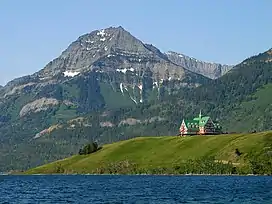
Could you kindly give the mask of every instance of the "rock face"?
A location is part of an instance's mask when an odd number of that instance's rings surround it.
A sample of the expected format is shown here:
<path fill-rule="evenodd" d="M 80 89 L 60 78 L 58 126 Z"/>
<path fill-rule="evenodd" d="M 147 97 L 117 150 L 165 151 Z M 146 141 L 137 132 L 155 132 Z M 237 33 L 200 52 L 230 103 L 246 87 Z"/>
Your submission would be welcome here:
<path fill-rule="evenodd" d="M 176 79 L 182 82 L 185 78 L 192 79 L 197 84 L 201 84 L 198 80 L 204 80 L 203 76 L 213 79 L 220 77 L 233 67 L 232 66 L 202 62 L 184 55 L 173 52 L 163 53 L 151 44 L 145 44 L 133 36 L 120 26 L 118 27 L 111 27 L 100 30 L 96 30 L 81 36 L 69 45 L 67 49 L 63 51 L 59 57 L 51 61 L 41 70 L 31 75 L 18 78 L 11 81 L 4 87 L 4 94 L 8 93 L 12 94 L 16 91 L 23 88 L 27 85 L 31 85 L 35 84 L 40 87 L 52 84 L 57 84 L 65 80 L 80 76 L 85 73 L 92 71 L 107 73 L 111 75 L 118 71 L 124 73 L 129 70 L 140 77 L 144 75 L 146 71 L 151 71 L 153 80 L 158 84 L 160 80 Z"/>
<path fill-rule="evenodd" d="M 26 93 L 35 98 L 54 98 L 62 102 L 65 100 L 78 105 L 81 109 L 88 110 L 92 109 L 95 102 L 97 107 L 102 107 L 108 103 L 103 99 L 107 97 L 100 92 L 106 89 L 100 87 L 102 82 L 106 86 L 110 86 L 111 91 L 116 92 L 120 91 L 123 94 L 119 97 L 126 97 L 135 104 L 141 103 L 146 100 L 147 92 L 155 89 L 157 97 L 159 99 L 162 86 L 169 86 L 165 93 L 169 90 L 174 88 L 189 87 L 196 87 L 209 81 L 208 78 L 187 69 L 177 63 L 170 60 L 169 57 L 151 44 L 145 44 L 133 36 L 122 27 L 111 27 L 105 29 L 92 31 L 92 32 L 81 36 L 69 45 L 67 49 L 63 51 L 59 57 L 51 61 L 41 70 L 31 75 L 25 76 L 12 80 L 2 89 L 0 89 L 0 103 L 4 99 L 25 94 Z M 41 102 L 40 106 L 44 106 L 43 101 L 38 100 L 36 103 Z M 26 106 L 20 115 L 25 115 Z M 89 100 L 88 106 L 81 104 Z M 73 98 L 70 94 L 74 94 Z"/>
<path fill-rule="evenodd" d="M 81 36 L 68 47 L 61 55 L 61 56 L 47 64 L 44 69 L 34 75 L 40 80 L 48 80 L 55 76 L 60 75 L 67 77 L 73 77 L 81 74 L 86 71 L 95 70 L 102 72 L 110 72 L 120 70 L 129 70 L 143 73 L 146 69 L 150 69 L 153 73 L 157 73 L 161 79 L 165 77 L 166 69 L 170 77 L 182 78 L 187 74 L 192 74 L 191 72 L 176 64 L 170 61 L 165 54 L 161 53 L 158 49 L 151 45 L 143 43 L 121 27 L 110 27 L 110 28 L 94 31 L 88 34 Z"/>
<path fill-rule="evenodd" d="M 126 118 L 128 119 L 122 120 L 119 124 L 119 126 L 124 125 L 136 125 L 137 123 L 141 123 L 141 121 L 137 119 L 133 118 Z"/>
<path fill-rule="evenodd" d="M 47 110 L 49 107 L 54 106 L 59 104 L 59 101 L 53 98 L 43 98 L 36 100 L 25 105 L 21 110 L 19 114 L 21 118 L 22 117 L 25 116 L 25 115 L 31 113 L 29 112 L 34 112 L 34 113 L 42 111 Z"/>
<path fill-rule="evenodd" d="M 196 59 L 192 58 L 182 54 L 170 51 L 171 52 L 166 53 L 168 57 L 168 59 L 175 63 L 176 64 L 181 66 L 193 72 L 198 73 L 209 78 L 214 79 L 218 78 L 222 76 L 234 67 L 234 66 L 218 64 L 219 63 L 212 63 L 200 61 Z"/>

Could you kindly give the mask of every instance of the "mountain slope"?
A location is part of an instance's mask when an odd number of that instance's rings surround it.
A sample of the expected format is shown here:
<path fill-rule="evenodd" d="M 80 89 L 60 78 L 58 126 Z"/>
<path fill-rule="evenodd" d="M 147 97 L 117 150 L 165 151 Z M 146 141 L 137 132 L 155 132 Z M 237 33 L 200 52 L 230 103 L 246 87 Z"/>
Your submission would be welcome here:
<path fill-rule="evenodd" d="M 140 89 L 140 96 L 136 97 L 130 93 L 130 98 L 133 102 L 138 103 L 146 99 L 145 93 L 149 91 L 158 90 L 161 84 L 165 81 L 172 81 L 172 84 L 176 84 L 180 87 L 182 86 L 195 87 L 200 85 L 209 81 L 208 79 L 173 63 L 163 54 L 156 48 L 151 45 L 144 44 L 121 27 L 114 28 L 110 28 L 94 31 L 80 37 L 69 46 L 60 56 L 49 63 L 41 70 L 29 76 L 25 76 L 14 80 L 8 83 L 2 91 L 2 100 L 12 97 L 19 94 L 29 95 L 34 93 L 33 99 L 39 99 L 43 97 L 57 99 L 61 104 L 65 100 L 72 103 L 81 105 L 77 99 L 81 93 L 77 90 L 81 80 L 89 81 L 93 79 L 99 79 L 98 83 L 93 82 L 93 93 L 98 88 L 100 83 L 105 83 L 109 88 L 111 85 L 113 91 L 119 90 L 120 92 L 127 91 L 128 88 L 135 88 Z M 99 105 L 103 106 L 107 104 L 106 100 Z M 63 97 L 65 91 L 68 93 Z M 104 96 L 100 94 L 100 99 Z"/>
<path fill-rule="evenodd" d="M 215 79 L 221 77 L 234 67 L 234 66 L 218 64 L 219 63 L 210 63 L 201 61 L 187 56 L 183 54 L 178 53 L 171 51 L 166 53 L 168 57 L 168 59 L 175 63 L 176 64 L 181 66 L 193 72 L 201 74 L 212 79 Z"/>
<path fill-rule="evenodd" d="M 232 121 L 232 118 L 236 120 L 228 124 L 227 129 L 231 129 L 233 131 L 238 131 L 242 129 L 247 129 L 254 130 L 259 131 L 257 130 L 271 129 L 272 113 L 272 82 L 258 89 L 251 97 L 251 99 L 243 101 L 232 110 L 227 116 L 227 120 Z"/>
<path fill-rule="evenodd" d="M 179 95 L 180 100 L 185 100 L 193 106 L 193 109 L 199 110 L 201 108 L 204 113 L 209 113 L 213 118 L 217 118 L 222 124 L 226 131 L 242 131 L 267 130 L 271 129 L 270 120 L 272 112 L 271 111 L 271 102 L 270 97 L 265 97 L 266 93 L 268 96 L 272 94 L 272 89 L 270 88 L 272 81 L 272 72 L 271 49 L 256 56 L 251 57 L 247 59 L 240 64 L 236 66 L 226 74 L 206 85 L 201 86 L 197 88 L 192 92 L 191 91 L 187 92 L 182 91 Z M 183 105 L 179 107 L 176 104 L 176 108 L 187 110 L 189 106 Z M 261 104 L 263 112 L 256 111 Z M 251 104 L 249 109 L 245 111 L 244 106 L 247 106 Z M 168 115 L 176 114 L 170 111 L 169 110 Z M 265 94 L 261 93 L 263 88 L 265 88 Z M 256 96 L 260 98 L 256 100 Z M 247 119 L 253 120 L 249 122 Z"/>
<path fill-rule="evenodd" d="M 174 168 L 191 159 L 200 159 L 214 157 L 216 160 L 235 163 L 238 169 L 245 169 L 247 172 L 242 173 L 253 173 L 250 161 L 253 155 L 264 155 L 268 152 L 267 147 L 271 146 L 272 132 L 264 132 L 256 134 L 241 134 L 210 136 L 200 136 L 180 138 L 181 137 L 153 137 L 137 138 L 103 146 L 98 152 L 84 156 L 78 155 L 28 170 L 25 174 L 78 173 L 111 173 L 110 171 L 117 173 L 151 173 L 155 170 L 166 169 L 160 173 L 167 173 L 167 169 Z M 121 162 L 126 162 L 125 164 L 133 166 L 134 168 L 129 168 L 132 172 L 126 172 L 125 166 L 117 166 Z M 237 148 L 242 155 L 237 156 L 235 152 Z M 115 171 L 109 167 L 115 167 Z M 212 166 L 209 170 L 212 171 Z"/>
<path fill-rule="evenodd" d="M 133 70 L 139 74 L 142 74 L 148 68 L 154 73 L 156 73 L 160 79 L 167 79 L 164 77 L 180 78 L 181 80 L 185 74 L 197 75 L 181 67 L 176 65 L 169 60 L 166 55 L 162 54 L 159 50 L 151 45 L 144 44 L 121 27 L 110 27 L 110 28 L 94 31 L 88 34 L 81 36 L 68 47 L 60 56 L 49 63 L 40 71 L 32 75 L 19 78 L 12 81 L 7 84 L 7 87 L 11 87 L 17 84 L 22 84 L 39 82 L 40 83 L 53 83 L 64 77 L 73 77 L 92 70 L 103 72 L 121 71 L 125 73 L 125 70 Z M 169 76 L 165 76 L 167 70 Z"/>
<path fill-rule="evenodd" d="M 209 79 L 185 69 L 169 61 L 167 57 L 156 48 L 151 45 L 144 44 L 121 27 L 114 28 L 110 28 L 94 31 L 80 37 L 69 46 L 60 56 L 49 63 L 41 70 L 31 75 L 22 77 L 11 81 L 1 90 L 0 99 L 3 104 L 0 110 L 8 110 L 13 114 L 0 114 L 6 116 L 6 118 L 12 118 L 46 110 L 50 107 L 60 105 L 65 106 L 68 110 L 72 105 L 77 110 L 89 111 L 93 109 L 109 106 L 112 100 L 107 100 L 107 95 L 105 89 L 117 97 L 114 97 L 128 101 L 122 104 L 128 106 L 150 100 L 158 99 L 161 94 L 160 89 L 162 85 L 168 89 L 184 87 L 195 87 L 208 82 Z M 9 106 L 15 99 L 20 100 L 20 104 L 16 104 L 16 110 L 10 110 Z M 89 84 L 88 91 L 85 86 L 87 82 Z M 149 97 L 150 93 L 153 97 Z"/>
<path fill-rule="evenodd" d="M 162 53 L 158 49 L 151 45 L 143 43 L 121 27 L 112 27 L 105 29 L 97 30 L 79 37 L 64 50 L 59 57 L 51 61 L 41 70 L 31 75 L 18 78 L 11 81 L 0 90 L 0 139 L 2 146 L 1 154 L 6 156 L 0 159 L 0 169 L 7 168 L 25 168 L 63 157 L 75 153 L 77 147 L 88 140 L 92 140 L 103 134 L 103 142 L 109 141 L 102 125 L 95 126 L 94 119 L 80 125 L 87 130 L 84 134 L 93 133 L 90 135 L 83 135 L 78 132 L 67 130 L 66 137 L 61 136 L 45 138 L 43 136 L 55 131 L 68 124 L 70 120 L 80 117 L 102 114 L 103 111 L 112 111 L 124 108 L 124 111 L 160 101 L 167 98 L 181 89 L 192 89 L 203 84 L 209 83 L 210 79 L 190 71 L 173 63 Z M 119 116 L 117 124 L 126 121 L 129 116 Z M 154 120 L 152 115 L 145 120 Z M 101 121 L 102 124 L 108 124 L 107 121 Z M 21 163 L 16 163 L 17 159 L 20 158 Z M 38 155 L 34 157 L 33 152 Z"/>

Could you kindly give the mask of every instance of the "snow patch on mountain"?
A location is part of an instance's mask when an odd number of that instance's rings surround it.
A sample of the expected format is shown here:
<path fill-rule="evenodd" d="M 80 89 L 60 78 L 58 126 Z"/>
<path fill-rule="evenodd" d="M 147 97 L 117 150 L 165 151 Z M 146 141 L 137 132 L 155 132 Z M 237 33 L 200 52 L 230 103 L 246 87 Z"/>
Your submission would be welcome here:
<path fill-rule="evenodd" d="M 158 86 L 158 82 L 153 82 L 153 87 L 156 86 L 154 87 Z"/>
<path fill-rule="evenodd" d="M 128 71 L 134 72 L 134 69 L 132 68 L 129 69 L 125 68 L 123 69 L 116 69 L 117 72 L 123 72 L 124 74 Z"/>
<path fill-rule="evenodd" d="M 106 35 L 105 30 L 103 28 L 101 31 L 97 32 L 97 35 L 103 37 Z"/>
<path fill-rule="evenodd" d="M 91 40 L 87 40 L 84 42 L 93 44 L 95 42 Z"/>
<path fill-rule="evenodd" d="M 137 104 L 137 101 L 131 96 L 130 95 L 131 100 L 136 104 Z"/>
<path fill-rule="evenodd" d="M 120 84 L 120 89 L 122 93 L 123 95 L 124 93 L 123 88 L 123 84 L 121 82 Z"/>
<path fill-rule="evenodd" d="M 73 77 L 79 74 L 80 74 L 80 72 L 76 72 L 75 70 L 75 72 L 71 71 L 67 71 L 63 72 L 64 76 L 67 77 Z"/>

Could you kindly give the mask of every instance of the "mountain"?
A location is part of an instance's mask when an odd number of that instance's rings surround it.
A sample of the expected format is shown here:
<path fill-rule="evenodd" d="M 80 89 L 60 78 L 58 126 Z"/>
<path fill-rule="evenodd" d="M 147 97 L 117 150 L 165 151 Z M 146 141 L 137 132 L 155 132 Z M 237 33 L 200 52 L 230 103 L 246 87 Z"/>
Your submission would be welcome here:
<path fill-rule="evenodd" d="M 227 65 L 223 65 L 218 63 L 214 63 L 204 62 L 191 57 L 187 56 L 183 54 L 178 53 L 171 51 L 170 51 L 165 54 L 167 55 L 169 60 L 170 60 L 174 63 L 183 67 L 193 72 L 201 74 L 209 78 L 214 79 L 221 77 L 234 67 L 234 66 Z"/>
<path fill-rule="evenodd" d="M 41 70 L 31 75 L 12 80 L 0 90 L 0 172 L 12 169 L 25 169 L 69 156 L 77 153 L 80 147 L 90 141 L 96 141 L 100 144 L 104 144 L 140 136 L 152 135 L 153 136 L 177 134 L 181 119 L 185 117 L 193 117 L 201 110 L 206 114 L 220 121 L 226 131 L 239 131 L 268 130 L 271 116 L 270 98 L 262 96 L 271 94 L 271 50 L 248 59 L 236 66 L 221 77 L 213 80 L 185 68 L 170 60 L 168 55 L 162 53 L 154 46 L 143 43 L 121 27 L 112 27 L 107 29 L 97 30 L 79 37 L 64 50 L 59 57 L 51 61 Z M 254 100 L 258 101 L 265 113 L 250 111 L 259 109 Z M 244 111 L 244 103 L 249 104 L 249 110 Z M 247 121 L 251 118 L 258 122 Z"/>
<path fill-rule="evenodd" d="M 32 101 L 24 110 L 20 115 L 28 113 L 27 109 L 33 109 L 33 106 L 45 106 L 41 103 L 47 104 L 49 103 L 55 105 L 64 100 L 70 104 L 76 104 L 80 106 L 79 100 L 72 100 L 78 97 L 72 94 L 67 86 L 73 84 L 77 86 L 80 81 L 92 78 L 99 78 L 98 83 L 93 82 L 92 87 L 95 90 L 99 85 L 102 93 L 96 91 L 97 98 L 101 99 L 96 106 L 103 106 L 108 104 L 106 97 L 103 93 L 103 89 L 106 92 L 109 88 L 113 90 L 118 90 L 122 93 L 119 97 L 126 92 L 126 98 L 130 98 L 128 103 L 138 103 L 148 99 L 147 92 L 154 90 L 159 91 L 161 83 L 167 84 L 167 81 L 171 81 L 172 86 L 179 87 L 183 86 L 190 87 L 195 87 L 208 82 L 209 80 L 201 75 L 197 74 L 171 62 L 166 56 L 153 46 L 143 43 L 121 27 L 110 27 L 110 28 L 94 31 L 88 34 L 81 36 L 68 47 L 60 56 L 49 63 L 41 70 L 31 75 L 22 77 L 9 82 L 4 88 L 2 98 L 6 98 L 23 92 L 36 93 L 36 102 Z M 66 97 L 60 98 L 56 98 L 56 90 L 60 91 L 67 92 Z M 46 99 L 40 100 L 42 97 L 51 98 L 50 101 Z M 156 93 L 158 99 L 161 93 Z M 58 103 L 52 98 L 58 99 Z M 102 97 L 105 97 L 103 102 Z M 55 93 L 48 93 L 51 91 Z"/>
<path fill-rule="evenodd" d="M 9 82 L 0 90 L 0 126 L 2 150 L 1 154 L 7 156 L 0 159 L 0 168 L 21 168 L 24 162 L 23 168 L 39 164 L 47 160 L 57 159 L 73 153 L 77 151 L 78 145 L 82 145 L 87 140 L 98 138 L 103 135 L 103 142 L 109 141 L 104 130 L 117 123 L 121 127 L 138 121 L 127 115 L 115 117 L 112 113 L 122 110 L 124 114 L 132 109 L 154 103 L 159 103 L 182 89 L 191 89 L 210 82 L 210 79 L 186 69 L 170 61 L 166 55 L 152 45 L 143 43 L 121 27 L 110 27 L 83 35 L 73 42 L 62 52 L 60 56 L 50 62 L 41 70 L 31 75 L 20 77 Z M 54 138 L 48 138 L 43 136 L 60 129 L 68 124 L 69 129 L 62 130 L 67 134 Z M 87 130 L 89 135 L 81 134 L 76 130 L 74 122 Z M 151 116 L 144 120 L 151 121 L 164 120 L 157 117 Z M 102 117 L 101 115 L 107 115 L 98 125 L 94 118 Z M 20 157 L 22 163 L 13 163 Z M 108 122 L 106 118 L 114 119 L 114 122 Z M 33 152 L 39 155 L 34 157 Z"/>

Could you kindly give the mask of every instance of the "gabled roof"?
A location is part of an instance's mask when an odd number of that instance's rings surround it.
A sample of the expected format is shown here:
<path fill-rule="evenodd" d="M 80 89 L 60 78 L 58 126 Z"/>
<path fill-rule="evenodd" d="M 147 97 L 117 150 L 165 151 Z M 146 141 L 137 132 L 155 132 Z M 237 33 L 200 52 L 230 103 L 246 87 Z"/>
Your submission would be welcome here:
<path fill-rule="evenodd" d="M 203 127 L 204 126 L 205 126 L 208 121 L 209 121 L 210 117 L 202 117 L 199 122 L 199 126 Z"/>
<path fill-rule="evenodd" d="M 199 125 L 198 121 L 192 120 L 184 120 L 184 121 L 186 125 L 186 126 L 191 124 L 198 125 Z"/>
<path fill-rule="evenodd" d="M 192 131 L 198 131 L 199 129 L 199 122 L 195 120 L 184 120 L 184 122 L 187 128 Z"/>

